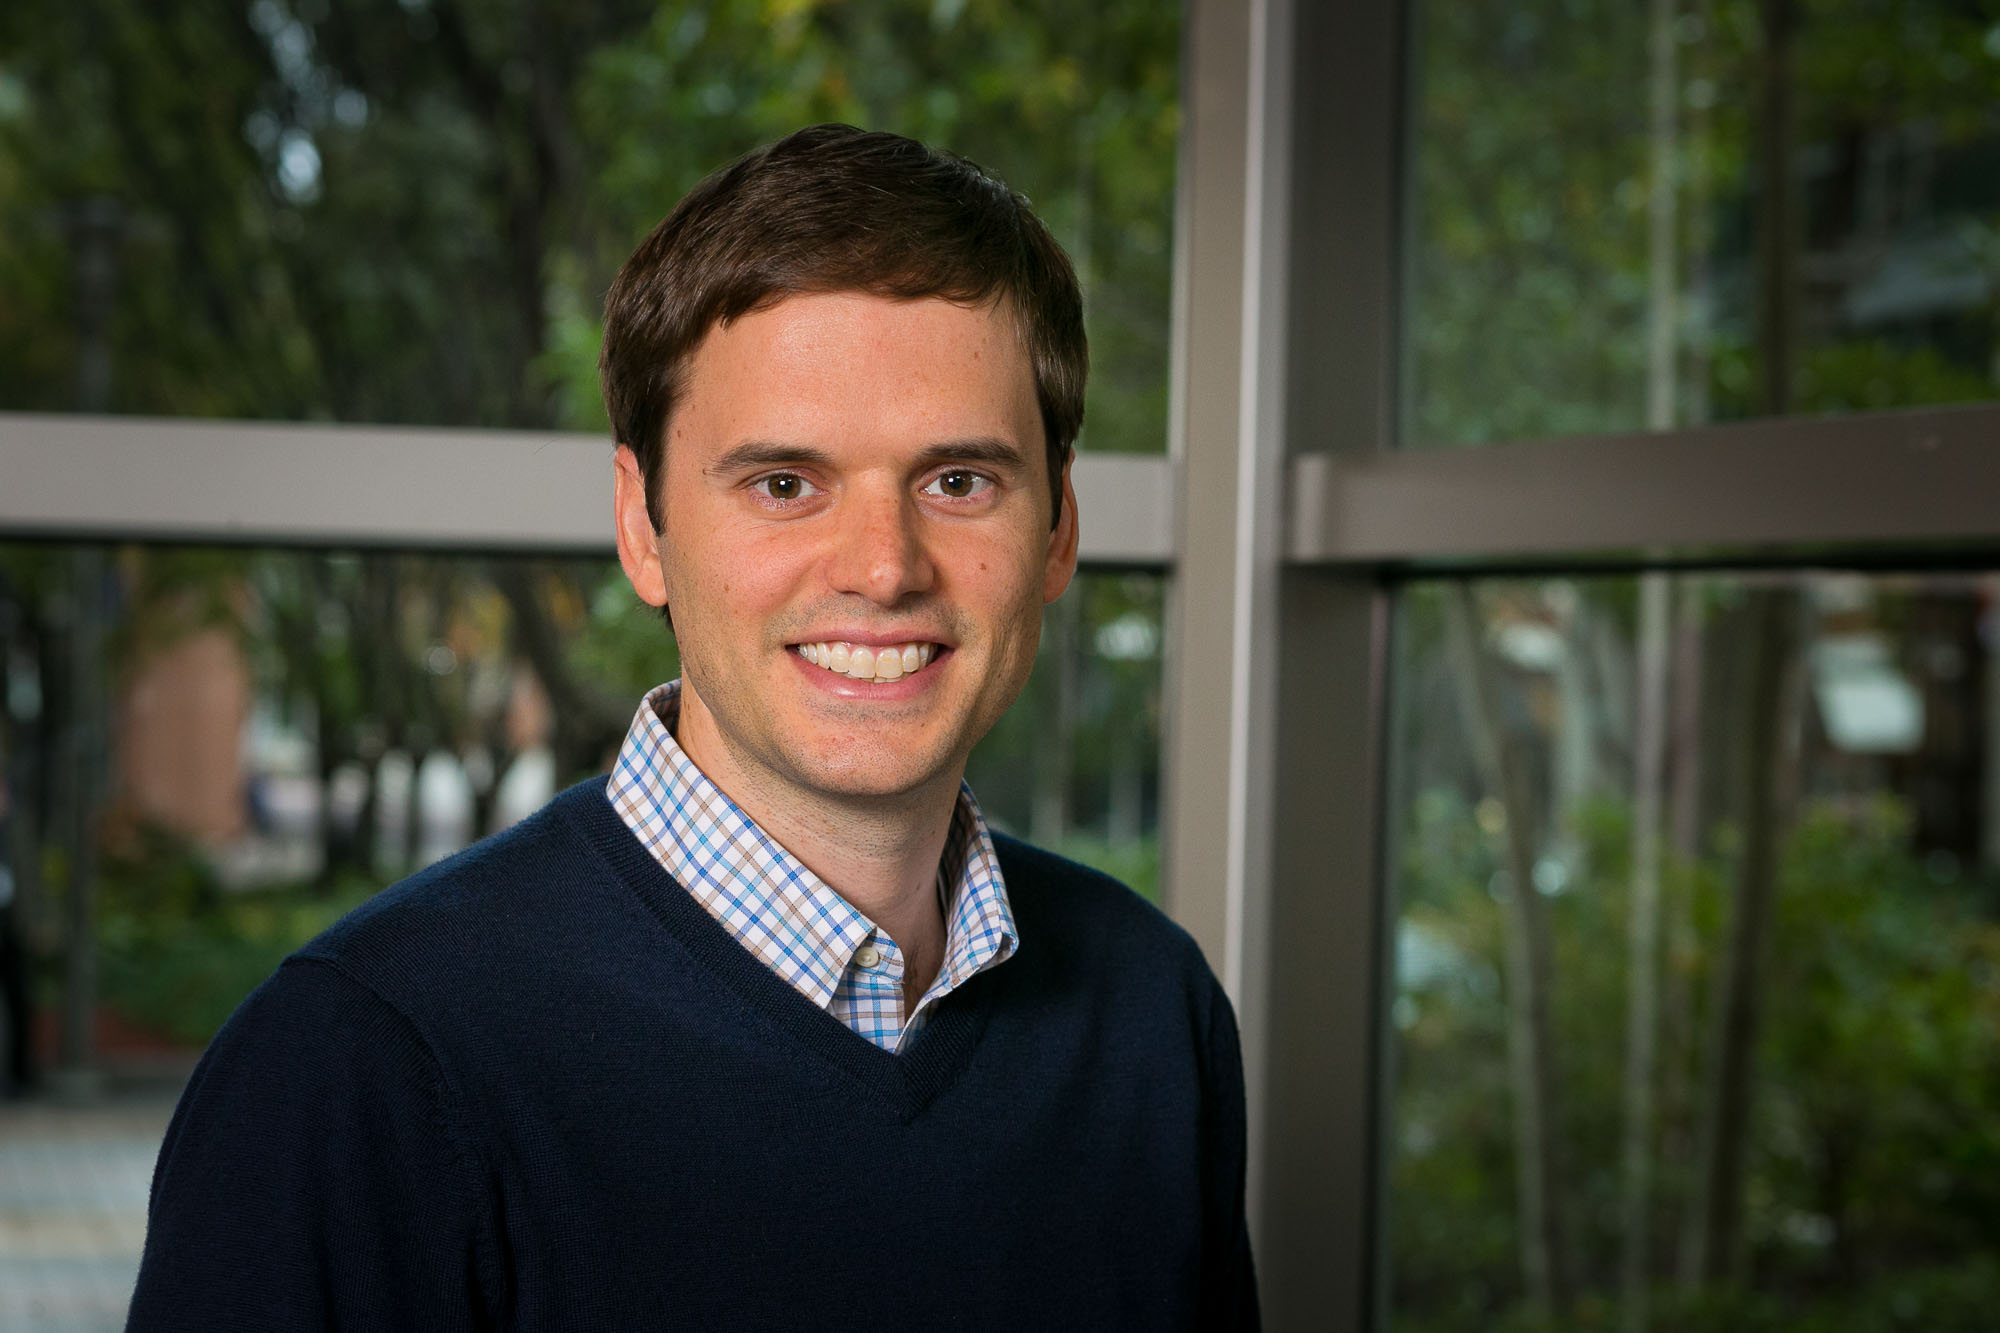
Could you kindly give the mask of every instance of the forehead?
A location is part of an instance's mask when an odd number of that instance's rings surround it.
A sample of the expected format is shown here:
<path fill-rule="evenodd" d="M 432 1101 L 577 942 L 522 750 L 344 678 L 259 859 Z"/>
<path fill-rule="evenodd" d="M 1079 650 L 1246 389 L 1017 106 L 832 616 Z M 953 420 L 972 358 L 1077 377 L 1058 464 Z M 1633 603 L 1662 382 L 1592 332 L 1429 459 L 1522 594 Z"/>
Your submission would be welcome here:
<path fill-rule="evenodd" d="M 900 435 L 914 433 L 1039 434 L 1040 424 L 1031 363 L 1010 304 L 961 305 L 939 298 L 898 300 L 862 293 L 838 292 L 795 295 L 710 329 L 693 354 L 673 425 L 673 438 L 760 433 L 843 433 Z"/>

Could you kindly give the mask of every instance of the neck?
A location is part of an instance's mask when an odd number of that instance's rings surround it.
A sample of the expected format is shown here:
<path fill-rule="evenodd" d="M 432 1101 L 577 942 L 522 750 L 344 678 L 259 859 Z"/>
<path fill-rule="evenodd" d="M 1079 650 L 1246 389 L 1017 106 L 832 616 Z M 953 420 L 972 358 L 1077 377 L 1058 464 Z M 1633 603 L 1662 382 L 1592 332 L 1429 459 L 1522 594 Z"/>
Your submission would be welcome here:
<path fill-rule="evenodd" d="M 850 797 L 809 790 L 752 767 L 735 763 L 704 709 L 685 709 L 674 729 L 679 744 L 695 765 L 770 836 L 894 941 L 904 956 L 903 991 L 911 1007 L 927 991 L 943 962 L 946 933 L 937 891 L 939 865 L 950 830 L 964 764 L 913 791 L 879 796 Z"/>

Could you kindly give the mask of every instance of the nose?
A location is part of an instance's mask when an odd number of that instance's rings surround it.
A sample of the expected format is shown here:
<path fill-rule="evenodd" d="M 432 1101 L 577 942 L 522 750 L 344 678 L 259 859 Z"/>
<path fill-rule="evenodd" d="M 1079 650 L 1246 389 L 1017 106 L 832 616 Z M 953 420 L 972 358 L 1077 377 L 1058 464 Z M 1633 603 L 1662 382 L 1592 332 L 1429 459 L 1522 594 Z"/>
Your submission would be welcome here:
<path fill-rule="evenodd" d="M 885 608 L 893 607 L 907 597 L 931 590 L 937 573 L 926 545 L 921 516 L 914 498 L 905 494 L 900 486 L 876 488 L 857 488 L 844 499 L 842 522 L 836 525 L 834 544 L 826 563 L 828 581 L 834 591 L 860 595 Z"/>

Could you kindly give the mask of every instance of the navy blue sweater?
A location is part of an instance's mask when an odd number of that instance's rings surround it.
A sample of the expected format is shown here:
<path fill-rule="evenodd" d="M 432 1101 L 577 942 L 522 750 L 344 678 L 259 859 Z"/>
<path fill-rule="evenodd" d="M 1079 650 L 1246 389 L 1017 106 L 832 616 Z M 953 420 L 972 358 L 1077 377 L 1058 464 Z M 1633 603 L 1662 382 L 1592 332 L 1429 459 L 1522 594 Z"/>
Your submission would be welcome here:
<path fill-rule="evenodd" d="M 384 892 L 290 959 L 231 1017 L 191 1080 L 161 1148 L 132 1329 L 1203 1329 L 1254 1326 L 1256 1302 L 1243 1214 L 1244 1115 L 1238 1040 L 1228 1003 L 1188 936 L 1115 881 L 1017 842 L 995 839 L 1022 942 L 1016 956 L 953 992 L 903 1054 L 884 1053 L 794 992 L 730 938 L 649 856 L 605 800 L 601 779 L 568 790 L 530 820 Z"/>

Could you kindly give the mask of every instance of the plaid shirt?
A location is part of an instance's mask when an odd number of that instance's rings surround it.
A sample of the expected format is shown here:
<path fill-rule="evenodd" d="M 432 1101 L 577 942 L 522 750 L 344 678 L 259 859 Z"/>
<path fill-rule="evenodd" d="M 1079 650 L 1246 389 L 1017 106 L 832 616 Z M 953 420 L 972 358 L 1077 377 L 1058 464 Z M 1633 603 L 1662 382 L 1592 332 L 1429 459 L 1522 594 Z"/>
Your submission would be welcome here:
<path fill-rule="evenodd" d="M 970 977 L 1011 957 L 1018 944 L 993 841 L 969 788 L 962 784 L 938 873 L 938 895 L 947 926 L 946 954 L 938 975 L 912 1012 L 906 1014 L 902 985 L 906 960 L 898 944 L 778 844 L 694 765 L 671 733 L 679 713 L 679 680 L 657 687 L 644 698 L 618 756 L 606 790 L 611 803 L 637 838 L 713 918 L 782 980 L 873 1044 L 893 1053 L 920 1030 L 935 1004 Z"/>

